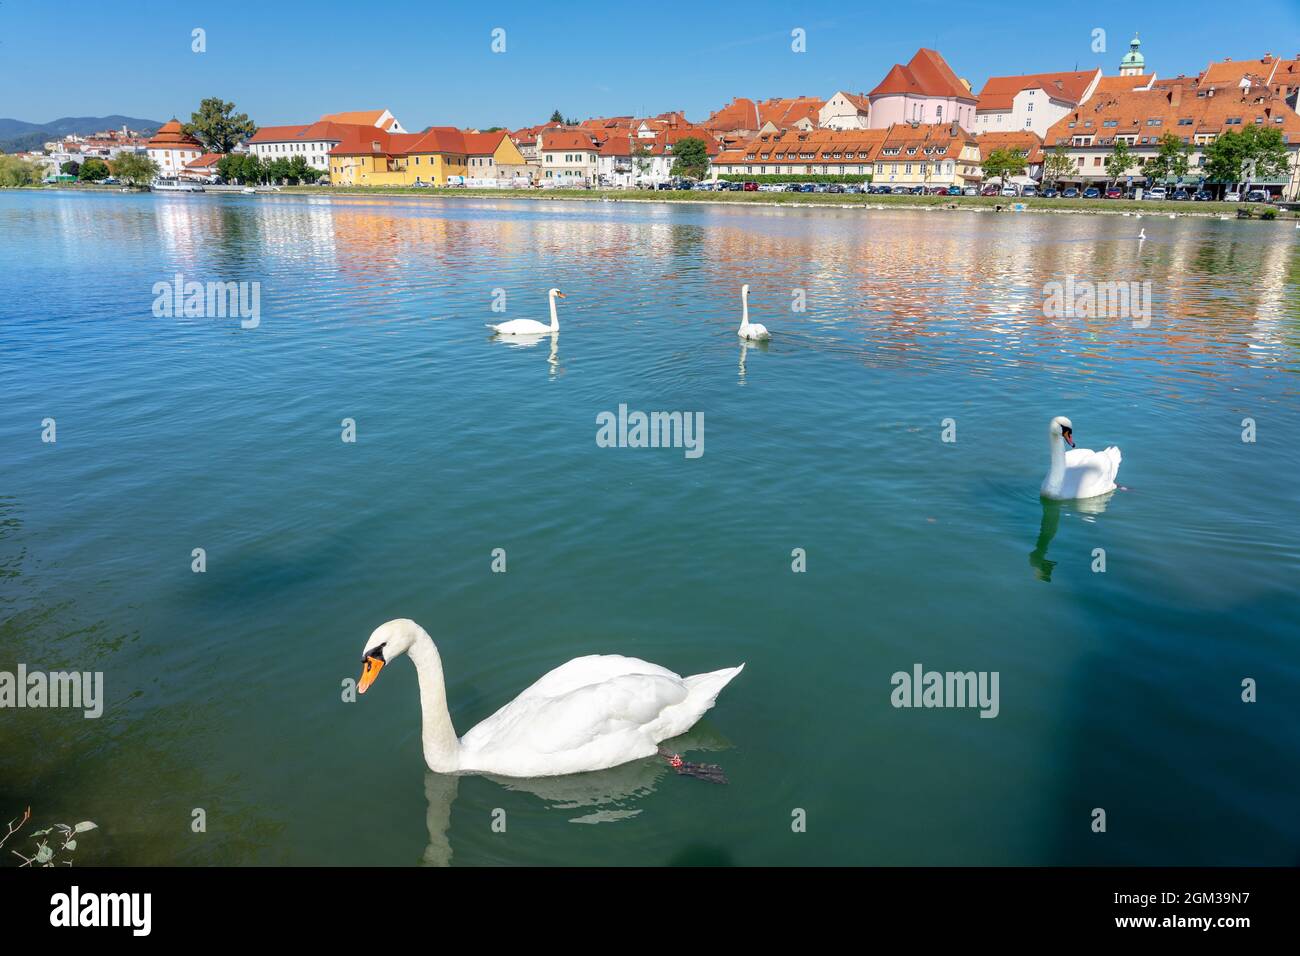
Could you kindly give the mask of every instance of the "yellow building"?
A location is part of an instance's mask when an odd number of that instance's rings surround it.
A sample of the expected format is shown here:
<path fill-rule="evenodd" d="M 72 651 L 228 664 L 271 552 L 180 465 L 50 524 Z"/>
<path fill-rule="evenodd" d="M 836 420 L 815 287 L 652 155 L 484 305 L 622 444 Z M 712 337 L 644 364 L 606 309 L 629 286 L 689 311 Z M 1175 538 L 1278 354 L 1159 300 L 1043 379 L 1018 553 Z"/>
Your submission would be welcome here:
<path fill-rule="evenodd" d="M 525 179 L 531 181 L 535 179 L 539 168 L 536 164 L 530 164 L 514 142 L 504 130 L 490 133 L 464 133 L 467 148 L 470 178 L 480 180 L 495 180 L 507 182 Z"/>
<path fill-rule="evenodd" d="M 330 151 L 330 183 L 338 185 L 383 186 L 410 186 L 419 183 L 445 187 L 453 178 L 469 176 L 467 134 L 450 127 L 432 127 L 420 133 L 388 133 L 377 128 L 354 127 L 349 130 L 341 142 Z"/>

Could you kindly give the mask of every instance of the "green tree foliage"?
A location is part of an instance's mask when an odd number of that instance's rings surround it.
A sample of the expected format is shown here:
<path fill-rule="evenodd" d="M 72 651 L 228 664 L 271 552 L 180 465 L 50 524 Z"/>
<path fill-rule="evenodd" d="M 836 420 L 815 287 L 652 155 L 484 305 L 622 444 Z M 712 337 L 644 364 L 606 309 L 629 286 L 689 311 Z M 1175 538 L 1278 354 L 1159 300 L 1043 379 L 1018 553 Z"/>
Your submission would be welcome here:
<path fill-rule="evenodd" d="M 109 167 L 102 159 L 94 158 L 88 158 L 81 166 L 78 177 L 82 182 L 97 182 L 109 177 L 110 173 Z"/>
<path fill-rule="evenodd" d="M 557 109 L 553 111 L 553 112 L 549 120 L 550 123 L 563 124 L 564 120 L 563 114 Z"/>
<path fill-rule="evenodd" d="M 228 153 L 243 140 L 253 135 L 257 128 L 245 113 L 234 114 L 235 104 L 216 97 L 202 99 L 199 110 L 192 114 L 191 121 L 184 126 L 185 131 L 199 140 L 207 152 L 218 153 Z"/>
<path fill-rule="evenodd" d="M 1159 151 L 1155 156 L 1147 158 L 1142 165 L 1142 174 L 1154 183 L 1180 179 L 1188 174 L 1190 147 L 1182 141 L 1180 137 L 1172 133 L 1164 133 L 1159 142 Z"/>
<path fill-rule="evenodd" d="M 247 185 L 257 184 L 265 178 L 266 172 L 262 163 L 255 155 L 244 153 L 229 153 L 217 161 L 217 169 L 219 174 L 226 182 Z"/>
<path fill-rule="evenodd" d="M 322 175 L 320 171 L 308 164 L 304 156 L 300 154 L 292 157 L 289 165 L 288 180 L 295 184 L 301 182 L 307 184 L 312 184 Z"/>
<path fill-rule="evenodd" d="M 1116 138 L 1111 153 L 1105 161 L 1105 170 L 1113 185 L 1117 185 L 1120 178 L 1124 176 L 1134 163 L 1134 158 L 1126 142 Z"/>
<path fill-rule="evenodd" d="M 78 176 L 80 171 L 80 164 L 75 161 L 70 160 L 60 164 L 60 172 L 66 175 Z"/>
<path fill-rule="evenodd" d="M 1077 170 L 1077 165 L 1062 146 L 1058 146 L 1050 153 L 1045 156 L 1042 169 L 1042 176 L 1045 186 L 1054 184 L 1067 176 L 1073 175 Z"/>
<path fill-rule="evenodd" d="M 114 176 L 126 184 L 138 186 L 146 185 L 158 175 L 160 170 L 157 163 L 145 154 L 128 152 L 121 153 L 111 161 L 111 166 Z"/>
<path fill-rule="evenodd" d="M 1205 150 L 1207 176 L 1211 181 L 1228 184 L 1271 179 L 1284 178 L 1289 169 L 1290 157 L 1280 130 L 1247 125 L 1239 132 L 1226 132 L 1217 137 Z"/>
<path fill-rule="evenodd" d="M 687 137 L 678 141 L 673 147 L 674 160 L 671 170 L 672 175 L 699 179 L 704 177 L 708 169 L 709 162 L 706 143 L 698 137 Z"/>
<path fill-rule="evenodd" d="M 38 184 L 41 180 L 42 174 L 41 168 L 36 164 L 11 156 L 0 154 L 0 187 L 18 187 Z"/>
<path fill-rule="evenodd" d="M 1002 148 L 992 150 L 988 156 L 981 163 L 986 179 L 997 178 L 1004 186 L 1009 177 L 1024 174 L 1026 167 L 1025 157 L 1017 151 Z"/>

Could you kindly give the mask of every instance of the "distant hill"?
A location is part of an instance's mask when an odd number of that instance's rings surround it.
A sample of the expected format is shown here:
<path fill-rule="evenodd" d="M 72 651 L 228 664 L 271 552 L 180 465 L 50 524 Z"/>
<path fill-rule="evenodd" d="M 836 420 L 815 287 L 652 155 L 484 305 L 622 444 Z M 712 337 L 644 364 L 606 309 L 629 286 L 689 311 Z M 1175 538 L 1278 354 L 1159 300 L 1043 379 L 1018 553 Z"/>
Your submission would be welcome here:
<path fill-rule="evenodd" d="M 123 126 L 146 133 L 153 133 L 162 125 L 159 121 L 116 115 L 99 117 L 65 117 L 45 123 L 34 123 L 8 118 L 0 118 L 0 151 L 9 153 L 40 148 L 44 142 L 69 135 L 84 135 L 108 129 L 116 129 Z"/>

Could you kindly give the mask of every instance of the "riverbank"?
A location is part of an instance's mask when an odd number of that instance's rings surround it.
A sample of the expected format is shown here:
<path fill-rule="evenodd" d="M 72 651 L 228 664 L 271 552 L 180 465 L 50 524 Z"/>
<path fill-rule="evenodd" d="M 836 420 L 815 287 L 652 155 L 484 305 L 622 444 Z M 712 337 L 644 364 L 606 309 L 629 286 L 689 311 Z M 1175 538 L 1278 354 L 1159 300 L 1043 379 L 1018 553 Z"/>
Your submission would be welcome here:
<path fill-rule="evenodd" d="M 462 199 L 503 198 L 528 201 L 567 200 L 606 202 L 738 203 L 800 207 L 812 206 L 917 209 L 970 209 L 993 212 L 1000 211 L 1051 212 L 1104 215 L 1159 214 L 1201 218 L 1236 217 L 1238 209 L 1250 209 L 1257 220 L 1268 205 L 1218 202 L 1052 199 L 1039 198 L 865 195 L 851 194 L 745 192 L 549 189 L 462 189 L 402 187 L 330 186 L 283 186 L 281 194 L 382 196 Z M 1300 220 L 1298 213 L 1278 209 L 1277 220 Z"/>

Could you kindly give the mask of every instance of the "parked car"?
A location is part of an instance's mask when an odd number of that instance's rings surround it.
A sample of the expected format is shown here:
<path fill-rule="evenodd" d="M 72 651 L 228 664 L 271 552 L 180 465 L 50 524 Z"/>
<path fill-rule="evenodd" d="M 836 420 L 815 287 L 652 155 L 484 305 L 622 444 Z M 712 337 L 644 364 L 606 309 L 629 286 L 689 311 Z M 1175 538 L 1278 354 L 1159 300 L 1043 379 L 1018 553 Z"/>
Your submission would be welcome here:
<path fill-rule="evenodd" d="M 1009 184 L 1002 187 L 999 192 L 1000 195 L 1006 197 L 1014 197 L 1018 196 L 1017 188 L 1013 185 Z"/>
<path fill-rule="evenodd" d="M 826 192 L 834 194 L 843 194 L 846 190 L 843 184 L 836 183 L 828 184 Z"/>
<path fill-rule="evenodd" d="M 881 184 L 883 185 L 876 185 L 871 187 L 870 193 L 876 195 L 886 195 L 891 194 L 892 191 L 890 186 Z"/>
<path fill-rule="evenodd" d="M 856 184 L 845 184 L 842 188 L 842 192 L 846 194 L 859 194 L 865 192 L 866 190 L 865 186 L 860 186 Z"/>
<path fill-rule="evenodd" d="M 1052 187 L 1045 188 L 1041 194 L 1042 198 L 1057 198 L 1060 194 L 1056 188 Z"/>
<path fill-rule="evenodd" d="M 1036 186 L 1030 184 L 1024 186 L 1021 191 L 1021 197 L 1033 197 L 1038 195 L 1038 191 Z"/>
<path fill-rule="evenodd" d="M 1101 198 L 1101 191 L 1096 187 L 1086 187 L 1082 193 L 1082 198 L 1090 199 Z"/>
<path fill-rule="evenodd" d="M 959 196 L 963 194 L 963 189 L 957 185 L 952 185 L 945 190 L 945 194 L 949 196 Z"/>
<path fill-rule="evenodd" d="M 1152 200 L 1166 200 L 1168 193 L 1166 187 L 1154 187 L 1144 192 L 1144 198 Z"/>
<path fill-rule="evenodd" d="M 1271 195 L 1265 190 L 1251 190 L 1247 193 L 1245 198 L 1247 202 L 1271 202 Z"/>
<path fill-rule="evenodd" d="M 799 191 L 803 193 L 813 193 L 815 190 L 815 185 L 812 183 L 801 183 Z"/>
<path fill-rule="evenodd" d="M 1175 201 L 1191 201 L 1191 193 L 1184 188 L 1179 188 L 1174 192 L 1170 198 Z"/>
<path fill-rule="evenodd" d="M 1120 199 L 1124 198 L 1124 190 L 1117 186 L 1109 187 L 1105 190 L 1105 198 L 1110 199 Z"/>
<path fill-rule="evenodd" d="M 1213 195 L 1210 191 L 1203 189 L 1198 189 L 1193 195 L 1193 201 L 1213 201 Z"/>
<path fill-rule="evenodd" d="M 786 184 L 783 188 L 783 192 L 793 192 L 795 193 L 800 192 L 800 188 L 799 184 L 792 183 L 790 184 Z"/>
<path fill-rule="evenodd" d="M 743 191 L 758 191 L 758 183 L 751 181 L 743 183 Z"/>
<path fill-rule="evenodd" d="M 986 185 L 981 189 L 980 194 L 986 197 L 991 197 L 998 196 L 1000 192 L 999 186 L 994 185 Z"/>
<path fill-rule="evenodd" d="M 1238 202 L 1241 200 L 1241 196 L 1239 192 L 1234 189 L 1224 193 L 1223 201 L 1228 202 Z"/>
<path fill-rule="evenodd" d="M 979 187 L 971 186 L 962 187 L 960 191 L 963 196 L 979 196 Z"/>
<path fill-rule="evenodd" d="M 737 182 L 729 182 L 727 185 L 727 191 L 743 191 L 745 187 L 743 183 Z"/>
<path fill-rule="evenodd" d="M 418 179 L 411 185 L 416 188 L 431 188 L 431 184 L 427 182 Z"/>
<path fill-rule="evenodd" d="M 817 183 L 813 185 L 813 192 L 818 193 L 829 193 L 829 184 L 825 183 Z"/>

